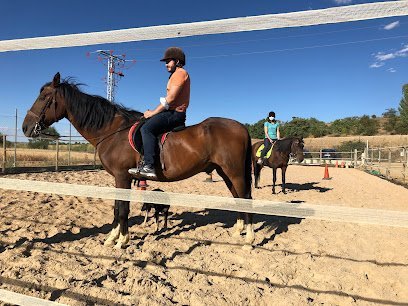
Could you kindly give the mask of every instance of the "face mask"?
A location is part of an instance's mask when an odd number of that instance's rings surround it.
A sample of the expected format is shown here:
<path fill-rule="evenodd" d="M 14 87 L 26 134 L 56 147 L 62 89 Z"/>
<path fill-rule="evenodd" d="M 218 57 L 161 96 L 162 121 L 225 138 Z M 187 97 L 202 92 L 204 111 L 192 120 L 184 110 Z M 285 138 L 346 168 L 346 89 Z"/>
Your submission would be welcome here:
<path fill-rule="evenodd" d="M 269 120 L 273 121 L 275 118 L 276 117 L 271 116 L 270 115 Z"/>

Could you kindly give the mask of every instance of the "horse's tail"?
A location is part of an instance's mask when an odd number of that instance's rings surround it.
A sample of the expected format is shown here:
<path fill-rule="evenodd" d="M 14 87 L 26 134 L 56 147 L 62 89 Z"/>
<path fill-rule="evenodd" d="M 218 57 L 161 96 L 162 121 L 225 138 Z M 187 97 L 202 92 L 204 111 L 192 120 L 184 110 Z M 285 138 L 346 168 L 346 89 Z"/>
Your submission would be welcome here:
<path fill-rule="evenodd" d="M 252 148 L 251 137 L 248 131 L 247 132 L 247 144 L 245 160 L 245 187 L 246 191 L 245 192 L 245 196 L 248 200 L 252 198 Z"/>

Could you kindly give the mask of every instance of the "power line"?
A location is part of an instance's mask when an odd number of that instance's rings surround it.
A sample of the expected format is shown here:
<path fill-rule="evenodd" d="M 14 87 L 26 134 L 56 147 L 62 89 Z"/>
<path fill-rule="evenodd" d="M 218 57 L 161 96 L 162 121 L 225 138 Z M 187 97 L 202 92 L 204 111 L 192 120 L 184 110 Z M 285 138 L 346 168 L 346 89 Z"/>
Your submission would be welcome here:
<path fill-rule="evenodd" d="M 383 38 L 369 39 L 365 40 L 353 41 L 338 43 L 328 44 L 316 45 L 300 47 L 280 49 L 259 51 L 245 52 L 225 54 L 212 55 L 204 56 L 192 56 L 188 59 L 200 59 L 213 58 L 224 57 L 237 56 L 257 54 L 272 53 L 277 52 L 294 51 L 310 49 L 319 48 L 338 46 L 344 45 L 357 44 L 371 42 L 386 40 L 402 38 L 408 38 L 408 35 L 401 35 L 399 36 L 387 37 Z M 137 60 L 140 62 L 148 62 L 157 61 L 157 59 Z"/>

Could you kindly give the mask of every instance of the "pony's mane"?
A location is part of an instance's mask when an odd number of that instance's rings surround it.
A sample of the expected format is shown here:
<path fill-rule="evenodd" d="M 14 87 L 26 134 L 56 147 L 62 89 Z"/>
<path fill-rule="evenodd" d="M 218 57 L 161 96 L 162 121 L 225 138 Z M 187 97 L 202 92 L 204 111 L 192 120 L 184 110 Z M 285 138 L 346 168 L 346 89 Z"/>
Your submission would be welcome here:
<path fill-rule="evenodd" d="M 291 137 L 289 138 L 285 138 L 278 141 L 277 141 L 275 145 L 277 150 L 281 152 L 290 152 L 291 150 L 291 145 L 294 140 L 299 139 L 298 137 Z"/>
<path fill-rule="evenodd" d="M 121 115 L 124 119 L 123 125 L 127 125 L 139 120 L 143 114 L 137 111 L 127 108 L 122 105 L 112 102 L 100 96 L 87 94 L 81 91 L 78 87 L 84 84 L 77 83 L 70 78 L 62 80 L 62 81 L 57 88 L 58 93 L 64 97 L 67 109 L 75 118 L 80 128 L 96 130 L 111 122 L 116 114 Z M 47 83 L 45 87 L 51 83 Z"/>

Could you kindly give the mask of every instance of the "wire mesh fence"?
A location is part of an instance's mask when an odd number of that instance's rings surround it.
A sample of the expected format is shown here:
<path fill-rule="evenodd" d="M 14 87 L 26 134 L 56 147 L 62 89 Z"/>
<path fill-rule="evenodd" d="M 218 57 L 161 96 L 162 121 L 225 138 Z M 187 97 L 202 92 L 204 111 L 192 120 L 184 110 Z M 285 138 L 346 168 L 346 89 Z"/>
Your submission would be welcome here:
<path fill-rule="evenodd" d="M 95 148 L 74 129 L 69 122 L 65 120 L 57 124 L 57 130 L 60 135 L 59 139 L 53 139 L 41 137 L 34 139 L 30 139 L 24 136 L 21 129 L 24 118 L 18 115 L 18 109 L 14 114 L 0 114 L 0 132 L 1 158 L 1 165 L 2 173 L 15 172 L 19 169 L 36 168 L 45 167 L 59 169 L 66 167 L 87 166 L 100 166 L 100 161 L 98 157 L 95 153 Z"/>
<path fill-rule="evenodd" d="M 395 147 L 369 148 L 366 151 L 364 157 L 363 155 L 364 162 L 363 164 L 365 169 L 371 171 L 373 174 L 382 175 L 389 179 L 393 179 L 404 183 L 408 183 L 408 146 L 399 146 Z"/>

